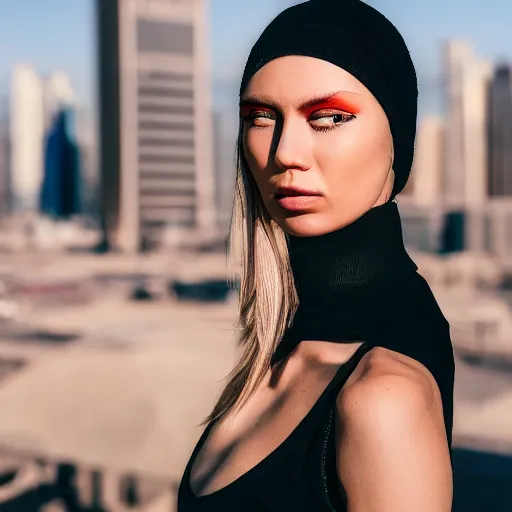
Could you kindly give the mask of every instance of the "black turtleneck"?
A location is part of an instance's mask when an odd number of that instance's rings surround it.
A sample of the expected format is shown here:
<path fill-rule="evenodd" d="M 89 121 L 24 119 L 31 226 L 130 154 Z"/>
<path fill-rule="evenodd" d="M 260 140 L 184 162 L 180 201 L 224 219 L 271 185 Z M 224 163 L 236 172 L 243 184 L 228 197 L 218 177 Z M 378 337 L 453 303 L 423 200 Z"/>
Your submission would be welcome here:
<path fill-rule="evenodd" d="M 401 222 L 396 202 L 391 201 L 379 206 L 372 208 L 348 226 L 320 236 L 312 237 L 287 236 L 288 246 L 292 269 L 301 305 L 308 307 L 323 306 L 333 301 L 343 300 L 347 292 L 351 294 L 382 278 L 390 278 L 417 270 L 417 267 L 406 252 L 403 240 Z"/>
<path fill-rule="evenodd" d="M 286 332 L 271 360 L 273 364 L 289 354 L 299 343 L 311 340 L 340 342 L 363 341 L 399 352 L 422 363 L 436 379 L 442 395 L 447 435 L 451 448 L 453 406 L 454 359 L 448 323 L 438 306 L 429 286 L 418 272 L 418 268 L 405 249 L 399 212 L 395 200 L 372 208 L 348 226 L 320 236 L 306 237 L 287 235 L 289 256 L 299 303 L 292 325 Z"/>

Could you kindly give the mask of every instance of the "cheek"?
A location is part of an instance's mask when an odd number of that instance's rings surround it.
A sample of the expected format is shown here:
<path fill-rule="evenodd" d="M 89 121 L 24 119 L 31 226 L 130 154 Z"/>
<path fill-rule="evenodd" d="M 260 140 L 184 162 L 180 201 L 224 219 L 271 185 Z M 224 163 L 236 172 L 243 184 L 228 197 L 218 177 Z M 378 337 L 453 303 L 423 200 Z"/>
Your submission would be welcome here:
<path fill-rule="evenodd" d="M 265 175 L 265 170 L 268 166 L 268 162 L 271 140 L 271 136 L 263 134 L 254 134 L 254 131 L 244 133 L 243 142 L 244 152 L 247 163 L 258 184 Z"/>
<path fill-rule="evenodd" d="M 344 190 L 354 192 L 359 188 L 382 184 L 386 177 L 389 170 L 392 143 L 390 134 L 384 127 L 360 123 L 360 125 L 336 135 L 335 140 L 325 141 L 319 147 L 319 164 L 328 183 L 332 185 L 347 185 L 336 189 L 340 191 Z"/>

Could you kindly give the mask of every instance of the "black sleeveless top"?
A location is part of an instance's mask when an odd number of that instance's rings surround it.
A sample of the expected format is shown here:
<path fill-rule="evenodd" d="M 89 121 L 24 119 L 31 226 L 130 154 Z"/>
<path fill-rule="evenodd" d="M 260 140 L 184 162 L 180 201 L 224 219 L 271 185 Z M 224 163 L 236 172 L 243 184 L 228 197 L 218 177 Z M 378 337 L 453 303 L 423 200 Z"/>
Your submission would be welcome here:
<path fill-rule="evenodd" d="M 336 396 L 365 353 L 372 347 L 369 343 L 363 343 L 346 363 L 342 364 L 311 409 L 285 440 L 265 458 L 245 473 L 229 484 L 210 494 L 196 497 L 190 486 L 190 473 L 194 461 L 215 422 L 211 422 L 200 437 L 186 466 L 178 491 L 178 512 L 239 512 L 274 511 L 313 512 L 341 512 L 346 510 L 345 496 L 340 486 L 336 468 L 334 440 L 334 420 Z"/>
<path fill-rule="evenodd" d="M 334 461 L 335 453 L 332 435 L 332 414 L 337 393 L 365 352 L 377 346 L 405 355 L 421 363 L 435 379 L 441 395 L 447 443 L 451 457 L 455 365 L 449 325 L 425 279 L 417 272 L 418 268 L 405 249 L 397 202 L 391 201 L 371 209 L 351 224 L 339 230 L 312 237 L 287 236 L 288 251 L 299 302 L 299 307 L 272 357 L 272 365 L 285 357 L 303 340 L 317 340 L 344 343 L 361 340 L 365 343 L 339 371 L 304 420 L 282 445 L 253 469 L 230 485 L 210 495 L 195 498 L 188 485 L 191 464 L 208 435 L 209 426 L 202 435 L 187 466 L 179 488 L 179 512 L 230 510 L 257 511 L 346 511 Z"/>

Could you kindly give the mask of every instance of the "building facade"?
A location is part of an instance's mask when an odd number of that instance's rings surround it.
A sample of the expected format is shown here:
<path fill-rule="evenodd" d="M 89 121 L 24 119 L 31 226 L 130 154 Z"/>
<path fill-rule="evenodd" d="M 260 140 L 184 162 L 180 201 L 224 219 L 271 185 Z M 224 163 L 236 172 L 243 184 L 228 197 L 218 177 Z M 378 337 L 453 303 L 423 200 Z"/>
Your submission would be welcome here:
<path fill-rule="evenodd" d="M 429 115 L 422 118 L 419 124 L 416 140 L 416 145 L 412 171 L 410 179 L 411 183 L 411 189 L 409 194 L 418 205 L 431 206 L 438 204 L 442 198 L 443 190 L 442 186 L 443 182 L 445 158 L 445 132 L 443 119 L 437 116 Z"/>
<path fill-rule="evenodd" d="M 446 127 L 444 190 L 443 196 L 446 204 L 451 208 L 462 209 L 468 205 L 483 204 L 488 197 L 487 184 L 487 104 L 488 84 L 492 69 L 491 65 L 475 56 L 468 42 L 461 40 L 451 40 L 444 47 Z"/>
<path fill-rule="evenodd" d="M 171 231 L 183 236 L 215 229 L 214 172 L 208 21 L 207 0 L 114 0 L 107 2 L 97 0 L 99 42 L 100 154 L 101 207 L 104 225 L 111 243 L 125 251 L 139 251 L 145 243 L 158 244 L 164 233 Z"/>
<path fill-rule="evenodd" d="M 489 193 L 491 197 L 512 197 L 512 73 L 509 65 L 498 65 L 495 70 L 489 89 L 488 108 L 489 112 L 487 136 L 488 140 L 488 181 Z"/>
<path fill-rule="evenodd" d="M 42 183 L 40 199 L 40 212 L 54 219 L 68 219 L 73 216 L 82 213 L 82 203 L 83 189 L 81 173 L 80 151 L 74 134 L 73 125 L 74 112 L 70 109 L 64 109 L 55 113 L 53 123 L 45 140 L 44 179 Z"/>
<path fill-rule="evenodd" d="M 29 65 L 19 64 L 14 68 L 11 79 L 10 112 L 10 150 L 11 182 L 13 198 L 13 207 L 15 211 L 32 210 L 37 209 L 40 189 L 43 172 L 43 146 L 44 130 L 43 83 L 41 79 Z"/>

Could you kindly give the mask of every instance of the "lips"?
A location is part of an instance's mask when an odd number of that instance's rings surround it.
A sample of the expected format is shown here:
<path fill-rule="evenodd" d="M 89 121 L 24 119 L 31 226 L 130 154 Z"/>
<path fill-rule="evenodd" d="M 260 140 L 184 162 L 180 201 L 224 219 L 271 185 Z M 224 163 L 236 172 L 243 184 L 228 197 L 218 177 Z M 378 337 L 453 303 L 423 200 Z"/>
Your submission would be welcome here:
<path fill-rule="evenodd" d="M 312 211 L 318 201 L 322 198 L 321 194 L 310 192 L 304 192 L 297 190 L 287 190 L 285 191 L 281 190 L 274 195 L 277 204 L 286 210 L 295 211 Z"/>
<path fill-rule="evenodd" d="M 284 197 L 310 196 L 320 196 L 321 194 L 303 189 L 293 189 L 279 189 L 274 195 L 275 199 L 280 199 Z"/>

